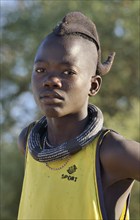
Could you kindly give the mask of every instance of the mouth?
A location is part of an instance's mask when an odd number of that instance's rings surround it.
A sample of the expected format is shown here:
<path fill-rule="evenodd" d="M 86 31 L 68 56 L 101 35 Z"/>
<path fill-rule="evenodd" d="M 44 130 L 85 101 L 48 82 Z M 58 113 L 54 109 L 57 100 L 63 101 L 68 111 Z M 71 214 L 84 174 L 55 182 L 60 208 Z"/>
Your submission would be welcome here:
<path fill-rule="evenodd" d="M 56 104 L 61 103 L 64 99 L 62 96 L 55 92 L 47 92 L 42 94 L 41 93 L 40 97 L 39 97 L 41 102 L 45 104 Z"/>

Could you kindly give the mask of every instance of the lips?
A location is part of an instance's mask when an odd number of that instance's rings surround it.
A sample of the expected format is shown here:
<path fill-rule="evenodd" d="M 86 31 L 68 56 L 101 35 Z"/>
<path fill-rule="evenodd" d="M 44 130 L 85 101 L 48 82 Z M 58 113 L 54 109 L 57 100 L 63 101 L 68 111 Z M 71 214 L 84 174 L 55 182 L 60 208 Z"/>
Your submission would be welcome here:
<path fill-rule="evenodd" d="M 50 92 L 41 93 L 40 96 L 40 101 L 46 104 L 55 104 L 60 103 L 63 99 L 64 101 L 64 98 L 56 92 L 52 92 L 48 91 Z"/>

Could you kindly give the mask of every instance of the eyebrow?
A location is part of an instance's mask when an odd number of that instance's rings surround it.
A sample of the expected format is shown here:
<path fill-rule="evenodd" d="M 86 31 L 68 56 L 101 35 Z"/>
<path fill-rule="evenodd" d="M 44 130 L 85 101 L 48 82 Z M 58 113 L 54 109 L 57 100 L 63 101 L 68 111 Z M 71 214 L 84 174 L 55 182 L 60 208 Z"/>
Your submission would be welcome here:
<path fill-rule="evenodd" d="M 71 62 L 67 61 L 63 61 L 57 64 L 62 65 L 73 66 Z M 48 62 L 41 60 L 37 60 L 34 62 L 34 66 L 36 64 L 47 64 L 48 66 Z"/>
<path fill-rule="evenodd" d="M 33 63 L 35 64 L 42 63 L 47 63 L 45 61 L 41 60 L 37 60 Z"/>

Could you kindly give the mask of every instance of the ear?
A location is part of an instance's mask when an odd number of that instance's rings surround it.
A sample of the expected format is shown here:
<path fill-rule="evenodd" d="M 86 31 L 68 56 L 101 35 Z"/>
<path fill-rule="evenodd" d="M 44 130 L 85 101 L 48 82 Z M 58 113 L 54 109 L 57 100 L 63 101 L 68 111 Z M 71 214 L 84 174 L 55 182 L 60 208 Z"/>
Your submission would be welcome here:
<path fill-rule="evenodd" d="M 89 96 L 95 96 L 97 94 L 101 87 L 102 81 L 102 80 L 101 76 L 97 75 L 96 76 L 92 76 L 91 81 L 91 87 L 89 92 Z"/>

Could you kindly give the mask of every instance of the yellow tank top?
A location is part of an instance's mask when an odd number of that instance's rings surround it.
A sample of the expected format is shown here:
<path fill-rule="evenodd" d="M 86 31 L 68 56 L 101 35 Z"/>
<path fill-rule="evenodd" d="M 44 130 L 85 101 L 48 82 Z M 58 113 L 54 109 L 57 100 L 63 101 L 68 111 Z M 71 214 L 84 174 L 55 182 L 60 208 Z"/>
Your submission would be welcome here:
<path fill-rule="evenodd" d="M 92 219 L 96 220 L 107 219 L 106 215 L 102 201 L 102 196 L 98 194 L 100 194 L 100 186 L 101 180 L 98 171 L 98 161 L 96 160 L 97 154 L 96 150 L 97 142 L 98 138 L 97 138 L 85 148 L 68 159 L 63 160 L 61 161 L 49 162 L 47 167 L 45 163 L 40 163 L 33 159 L 29 152 L 27 154 L 26 167 L 21 198 L 18 216 L 18 220 L 50 220 L 65 219 L 82 220 Z M 126 207 L 125 206 L 121 219 L 125 219 L 124 218 L 126 211 Z"/>

